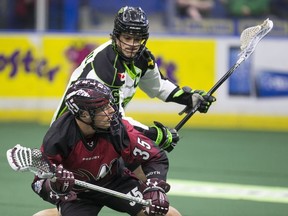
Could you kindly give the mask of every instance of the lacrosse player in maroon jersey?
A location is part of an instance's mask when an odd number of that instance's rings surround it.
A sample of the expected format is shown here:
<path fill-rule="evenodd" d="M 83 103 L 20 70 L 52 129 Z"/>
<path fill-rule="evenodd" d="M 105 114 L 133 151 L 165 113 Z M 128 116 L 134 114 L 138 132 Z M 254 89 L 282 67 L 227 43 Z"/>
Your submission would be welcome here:
<path fill-rule="evenodd" d="M 169 205 L 167 194 L 171 186 L 166 181 L 167 173 L 169 165 L 166 153 L 155 145 L 152 141 L 137 130 L 127 121 L 122 119 L 114 103 L 114 99 L 109 88 L 94 79 L 80 79 L 68 88 L 65 101 L 69 111 L 54 121 L 44 137 L 41 151 L 55 167 L 56 180 L 35 178 L 32 184 L 32 188 L 42 199 L 56 205 L 61 216 L 96 216 L 104 206 L 119 212 L 127 213 L 131 215 L 162 215 L 179 216 L 180 214 L 177 210 Z M 138 203 L 84 188 L 74 185 L 76 179 L 83 181 L 146 200 L 151 200 L 151 205 L 144 207 Z M 139 180 L 133 173 L 126 168 L 124 164 L 136 164 L 141 166 L 146 177 L 144 181 Z"/>

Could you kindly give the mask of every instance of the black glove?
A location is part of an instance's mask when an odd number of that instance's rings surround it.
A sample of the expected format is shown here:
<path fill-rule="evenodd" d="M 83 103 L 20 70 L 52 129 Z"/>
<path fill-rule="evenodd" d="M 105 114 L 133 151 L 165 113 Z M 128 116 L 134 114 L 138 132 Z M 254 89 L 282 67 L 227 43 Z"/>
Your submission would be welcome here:
<path fill-rule="evenodd" d="M 75 181 L 73 172 L 67 171 L 69 170 L 64 169 L 62 165 L 58 165 L 55 169 L 55 177 L 52 179 L 47 179 L 45 183 L 48 187 L 49 195 L 52 200 L 56 202 L 59 201 L 71 201 L 76 199 L 77 197 L 76 193 L 72 191 Z"/>
<path fill-rule="evenodd" d="M 212 96 L 207 94 L 205 91 L 201 90 L 195 90 L 193 91 L 192 92 L 192 98 L 198 94 L 202 96 L 201 103 L 198 109 L 199 112 L 202 113 L 207 113 L 212 103 L 216 101 L 216 98 Z M 194 102 L 193 99 L 191 100 L 195 103 L 192 103 L 192 107 L 193 107 L 199 102 L 197 101 Z"/>
<path fill-rule="evenodd" d="M 162 124 L 160 122 L 154 121 L 154 126 L 150 127 L 156 129 L 157 136 L 155 140 L 155 143 L 162 149 L 168 152 L 170 152 L 174 149 L 176 145 L 179 140 L 179 136 L 178 132 L 174 129 L 169 129 L 171 128 L 166 127 Z"/>
<path fill-rule="evenodd" d="M 178 114 L 188 113 L 201 101 L 198 111 L 201 113 L 207 113 L 212 103 L 216 101 L 216 98 L 213 96 L 209 95 L 203 90 L 193 90 L 189 87 L 186 86 L 182 88 L 182 89 L 184 93 L 182 94 L 190 95 L 190 98 L 188 98 L 188 105 Z"/>
<path fill-rule="evenodd" d="M 147 206 L 144 207 L 144 213 L 150 216 L 162 215 L 166 215 L 169 210 L 169 202 L 168 198 L 166 194 L 170 189 L 170 185 L 164 181 L 156 178 L 150 178 L 152 179 L 147 179 L 147 180 L 141 187 L 144 200 L 149 200 L 151 201 L 151 205 Z"/>

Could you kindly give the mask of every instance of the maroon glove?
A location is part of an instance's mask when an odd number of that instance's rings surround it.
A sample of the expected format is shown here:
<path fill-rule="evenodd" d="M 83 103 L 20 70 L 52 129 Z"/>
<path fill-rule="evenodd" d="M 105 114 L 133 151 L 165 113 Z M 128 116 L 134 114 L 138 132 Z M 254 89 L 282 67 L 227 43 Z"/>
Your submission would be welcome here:
<path fill-rule="evenodd" d="M 50 193 L 49 195 L 52 200 L 57 201 L 68 201 L 75 200 L 77 197 L 76 193 L 72 191 L 75 181 L 73 172 L 67 171 L 69 170 L 64 169 L 62 165 L 58 165 L 55 170 L 55 178 L 46 181 L 50 189 Z"/>
<path fill-rule="evenodd" d="M 166 215 L 169 209 L 169 202 L 168 198 L 166 194 L 170 189 L 170 185 L 165 182 L 165 181 L 157 179 L 158 178 L 150 178 L 152 179 L 147 179 L 147 181 L 142 185 L 143 197 L 145 200 L 149 200 L 151 201 L 151 205 L 144 207 L 144 213 L 150 216 L 161 215 Z"/>

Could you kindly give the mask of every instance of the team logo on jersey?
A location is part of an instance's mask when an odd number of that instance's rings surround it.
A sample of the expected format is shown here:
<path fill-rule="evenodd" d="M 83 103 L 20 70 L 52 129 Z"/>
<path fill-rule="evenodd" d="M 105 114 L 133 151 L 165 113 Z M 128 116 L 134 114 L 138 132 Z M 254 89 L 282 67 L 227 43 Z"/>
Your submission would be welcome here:
<path fill-rule="evenodd" d="M 94 145 L 94 141 L 89 141 L 91 142 L 87 142 L 87 145 L 92 148 Z"/>
<path fill-rule="evenodd" d="M 121 81 L 125 81 L 125 76 L 126 78 L 125 73 L 118 73 L 118 76 Z"/>
<path fill-rule="evenodd" d="M 40 192 L 43 186 L 44 180 L 40 180 L 36 181 L 33 185 L 34 191 L 38 193 L 39 195 L 40 193 Z"/>
<path fill-rule="evenodd" d="M 149 57 L 147 64 L 148 62 L 148 67 L 151 66 L 153 67 L 154 65 L 154 61 L 150 58 Z"/>

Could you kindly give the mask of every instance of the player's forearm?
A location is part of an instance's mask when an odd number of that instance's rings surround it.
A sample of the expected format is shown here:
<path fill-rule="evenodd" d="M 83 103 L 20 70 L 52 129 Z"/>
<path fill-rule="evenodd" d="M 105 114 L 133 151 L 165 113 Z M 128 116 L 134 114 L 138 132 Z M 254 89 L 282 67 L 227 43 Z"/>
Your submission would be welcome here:
<path fill-rule="evenodd" d="M 188 105 L 191 104 L 191 94 L 184 94 L 178 95 L 178 92 L 181 91 L 183 91 L 178 87 L 174 89 L 169 95 L 166 100 L 166 102 L 173 102 L 184 105 Z"/>
<path fill-rule="evenodd" d="M 169 162 L 167 156 L 164 151 L 162 151 L 158 154 L 148 162 L 144 164 L 142 164 L 142 169 L 145 174 L 147 179 L 152 178 L 157 178 L 166 181 L 168 169 L 169 167 Z"/>
<path fill-rule="evenodd" d="M 40 179 L 32 183 L 32 190 L 37 194 L 44 200 L 52 204 L 57 204 L 54 198 L 53 200 L 52 197 L 50 195 L 51 190 L 49 186 L 49 180 L 47 179 Z"/>

